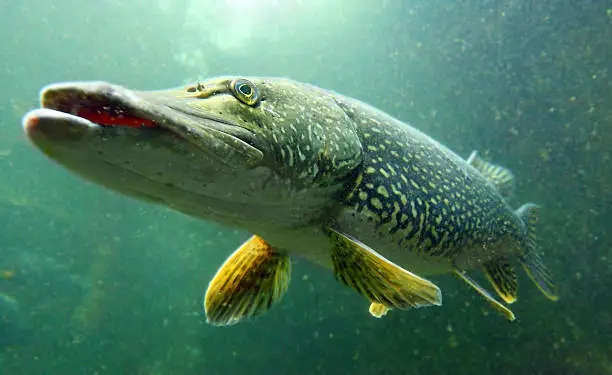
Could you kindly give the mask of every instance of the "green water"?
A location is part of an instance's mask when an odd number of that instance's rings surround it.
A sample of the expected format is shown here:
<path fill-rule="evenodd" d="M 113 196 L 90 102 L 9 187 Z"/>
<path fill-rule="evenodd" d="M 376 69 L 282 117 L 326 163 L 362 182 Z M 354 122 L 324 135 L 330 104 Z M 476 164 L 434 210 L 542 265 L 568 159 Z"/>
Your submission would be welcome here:
<path fill-rule="evenodd" d="M 59 374 L 443 374 L 612 374 L 612 238 L 608 231 L 612 218 L 612 71 L 612 4 L 606 1 L 448 0 L 416 1 L 197 0 L 0 1 L 0 375 Z M 475 148 L 495 162 L 510 167 L 518 178 L 514 205 L 531 200 L 543 206 L 538 240 L 561 291 L 557 304 L 546 300 L 521 271 L 519 301 L 512 307 L 519 319 L 511 323 L 504 320 L 467 286 L 448 275 L 431 277 L 443 290 L 444 306 L 405 312 L 393 311 L 380 321 L 370 317 L 363 299 L 334 280 L 330 272 L 295 258 L 291 287 L 280 305 L 258 319 L 226 329 L 206 325 L 201 308 L 202 295 L 220 263 L 250 234 L 197 220 L 120 196 L 84 181 L 57 166 L 28 144 L 19 125 L 24 112 L 37 106 L 37 92 L 44 84 L 66 80 L 105 80 L 139 89 L 167 88 L 222 74 L 288 76 L 359 98 L 423 130 L 466 157 Z"/>

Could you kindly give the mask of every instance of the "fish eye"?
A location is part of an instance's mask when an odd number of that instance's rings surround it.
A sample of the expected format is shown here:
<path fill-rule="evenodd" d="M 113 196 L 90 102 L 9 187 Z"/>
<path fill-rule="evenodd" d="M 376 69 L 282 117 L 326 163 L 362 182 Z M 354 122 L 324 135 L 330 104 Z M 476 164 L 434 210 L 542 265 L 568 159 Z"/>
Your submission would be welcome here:
<path fill-rule="evenodd" d="M 259 91 L 255 85 L 251 82 L 245 79 L 234 79 L 230 84 L 230 88 L 234 96 L 239 100 L 245 104 L 252 106 L 256 106 L 259 102 L 260 98 Z"/>

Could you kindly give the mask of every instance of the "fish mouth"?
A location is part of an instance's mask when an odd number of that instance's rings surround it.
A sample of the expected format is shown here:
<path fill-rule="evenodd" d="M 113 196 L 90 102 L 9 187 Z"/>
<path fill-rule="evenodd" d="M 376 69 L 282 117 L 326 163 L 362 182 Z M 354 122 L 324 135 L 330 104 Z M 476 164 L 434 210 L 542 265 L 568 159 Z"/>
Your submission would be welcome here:
<path fill-rule="evenodd" d="M 28 112 L 23 119 L 23 126 L 27 135 L 35 144 L 76 140 L 88 131 L 95 131 L 103 135 L 105 130 L 121 128 L 126 131 L 138 134 L 144 132 L 170 133 L 194 145 L 199 149 L 224 164 L 238 163 L 243 165 L 254 166 L 262 161 L 263 153 L 260 149 L 256 135 L 251 131 L 224 119 L 198 111 L 194 112 L 188 101 L 199 100 L 181 96 L 182 90 L 150 91 L 133 91 L 120 86 L 102 82 L 75 82 L 49 85 L 40 90 L 40 98 L 41 108 Z"/>

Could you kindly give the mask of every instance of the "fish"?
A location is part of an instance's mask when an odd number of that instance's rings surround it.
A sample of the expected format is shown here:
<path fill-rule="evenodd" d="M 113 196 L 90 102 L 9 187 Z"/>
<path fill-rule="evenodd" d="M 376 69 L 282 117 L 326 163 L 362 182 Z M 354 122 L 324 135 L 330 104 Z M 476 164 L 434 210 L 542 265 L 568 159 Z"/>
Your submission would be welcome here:
<path fill-rule="evenodd" d="M 45 155 L 77 175 L 127 196 L 160 205 L 209 222 L 213 222 L 250 233 L 251 237 L 230 254 L 211 280 L 204 295 L 203 308 L 208 323 L 218 326 L 229 326 L 263 314 L 279 303 L 287 292 L 291 277 L 291 256 L 297 256 L 332 271 L 337 280 L 367 299 L 371 316 L 379 318 L 391 311 L 443 305 L 441 289 L 428 278 L 450 273 L 467 284 L 510 321 L 516 317 L 507 306 L 517 300 L 518 281 L 512 262 L 517 259 L 544 296 L 553 301 L 559 299 L 552 274 L 543 262 L 535 237 L 540 208 L 529 202 L 514 210 L 509 203 L 515 179 L 510 170 L 487 160 L 475 152 L 465 159 L 423 132 L 362 101 L 323 88 L 285 78 L 220 76 L 168 90 L 140 91 L 101 81 L 53 83 L 40 89 L 40 107 L 25 114 L 21 124 L 31 143 Z M 473 270 L 482 270 L 502 302 L 469 275 Z"/>

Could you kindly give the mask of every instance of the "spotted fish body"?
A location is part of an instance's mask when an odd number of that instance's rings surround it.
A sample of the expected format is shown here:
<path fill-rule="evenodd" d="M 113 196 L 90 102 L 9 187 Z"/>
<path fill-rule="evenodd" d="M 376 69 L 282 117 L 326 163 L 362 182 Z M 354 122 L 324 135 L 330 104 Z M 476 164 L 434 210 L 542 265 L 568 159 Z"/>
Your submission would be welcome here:
<path fill-rule="evenodd" d="M 544 294 L 556 300 L 554 285 L 535 248 L 536 205 L 526 204 L 514 212 L 505 200 L 513 179 L 510 171 L 482 160 L 474 154 L 465 160 L 422 132 L 362 102 L 314 86 L 282 78 L 217 77 L 186 87 L 152 92 L 136 91 L 103 82 L 79 82 L 50 85 L 41 91 L 41 109 L 31 111 L 23 119 L 24 130 L 34 145 L 48 156 L 83 177 L 131 197 L 162 205 L 189 215 L 253 233 L 252 237 L 229 256 L 210 283 L 203 303 L 209 323 L 226 326 L 263 313 L 282 298 L 290 282 L 291 253 L 332 269 L 337 279 L 370 300 L 370 313 L 379 318 L 391 309 L 404 309 L 442 304 L 440 288 L 419 275 L 452 273 L 466 282 L 511 320 L 515 316 L 465 273 L 479 266 L 507 304 L 516 301 L 517 281 L 509 260 L 516 256 Z"/>
<path fill-rule="evenodd" d="M 522 247 L 527 233 L 525 226 L 491 182 L 463 159 L 441 144 L 418 130 L 358 101 L 338 97 L 339 104 L 356 125 L 364 154 L 359 170 L 343 198 L 344 209 L 337 220 L 339 226 L 349 233 L 359 233 L 359 238 L 393 260 L 417 273 L 425 274 L 449 272 L 453 269 L 471 269 L 500 255 L 518 253 Z"/>

